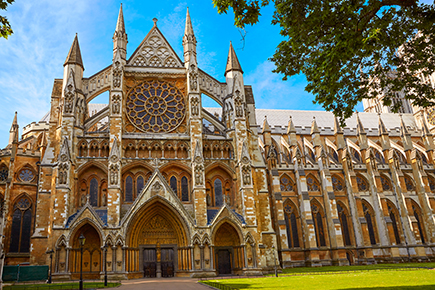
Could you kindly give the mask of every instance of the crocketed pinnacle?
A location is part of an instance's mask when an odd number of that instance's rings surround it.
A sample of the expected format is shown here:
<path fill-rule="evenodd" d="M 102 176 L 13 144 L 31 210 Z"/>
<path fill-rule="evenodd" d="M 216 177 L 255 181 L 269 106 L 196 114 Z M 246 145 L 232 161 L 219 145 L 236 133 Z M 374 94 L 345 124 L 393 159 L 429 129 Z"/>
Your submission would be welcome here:
<path fill-rule="evenodd" d="M 125 27 L 123 13 L 122 4 L 121 2 L 119 13 L 116 27 L 115 31 L 119 33 L 125 33 Z"/>
<path fill-rule="evenodd" d="M 189 10 L 189 8 L 187 8 L 186 18 L 185 31 L 185 36 L 194 36 L 194 33 L 193 29 L 190 15 Z"/>
<path fill-rule="evenodd" d="M 343 132 L 338 119 L 337 117 L 334 117 L 334 134 L 343 134 Z"/>
<path fill-rule="evenodd" d="M 231 41 L 230 43 L 230 47 L 227 62 L 225 73 L 224 75 L 225 75 L 230 71 L 234 70 L 236 71 L 240 71 L 243 75 L 243 71 L 241 67 L 235 52 L 233 48 Z"/>
<path fill-rule="evenodd" d="M 309 134 L 313 135 L 311 134 L 316 134 L 320 133 L 320 131 L 317 124 L 315 117 L 313 117 L 313 119 L 311 129 L 311 133 Z"/>
<path fill-rule="evenodd" d="M 357 114 L 357 132 L 359 135 L 364 134 L 366 133 L 364 129 L 364 127 L 359 117 L 358 111 L 356 114 Z"/>
<path fill-rule="evenodd" d="M 263 133 L 267 132 L 271 132 L 271 129 L 267 120 L 267 116 L 266 115 L 263 123 L 263 131 L 262 131 Z"/>
<path fill-rule="evenodd" d="M 401 127 L 402 135 L 404 136 L 409 135 L 409 132 L 403 120 L 402 114 L 401 116 L 400 114 L 401 123 Z"/>
<path fill-rule="evenodd" d="M 75 64 L 79 65 L 84 69 L 79 45 L 78 38 L 77 34 L 76 34 L 72 45 L 69 51 L 68 55 L 64 64 L 64 66 L 68 64 Z"/>
<path fill-rule="evenodd" d="M 382 135 L 388 135 L 388 132 L 381 118 L 381 116 L 379 113 L 379 134 Z"/>
<path fill-rule="evenodd" d="M 290 117 L 290 121 L 289 119 L 287 134 L 294 133 L 296 133 L 296 131 L 291 115 Z"/>

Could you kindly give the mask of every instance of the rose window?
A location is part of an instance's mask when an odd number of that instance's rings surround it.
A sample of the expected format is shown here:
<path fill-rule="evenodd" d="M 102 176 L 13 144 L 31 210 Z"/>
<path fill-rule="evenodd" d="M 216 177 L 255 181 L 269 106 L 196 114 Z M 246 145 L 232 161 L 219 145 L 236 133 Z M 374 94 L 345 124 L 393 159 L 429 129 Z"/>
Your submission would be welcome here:
<path fill-rule="evenodd" d="M 132 124 L 138 129 L 144 132 L 155 133 L 160 133 L 172 131 L 180 125 L 185 115 L 186 108 L 183 96 L 179 90 L 174 86 L 166 82 L 153 80 L 143 83 L 133 88 L 128 94 L 126 102 L 126 107 L 127 115 Z"/>
<path fill-rule="evenodd" d="M 19 179 L 24 182 L 31 182 L 29 181 L 33 180 L 34 176 L 33 172 L 29 169 L 24 169 L 20 171 L 19 175 Z"/>

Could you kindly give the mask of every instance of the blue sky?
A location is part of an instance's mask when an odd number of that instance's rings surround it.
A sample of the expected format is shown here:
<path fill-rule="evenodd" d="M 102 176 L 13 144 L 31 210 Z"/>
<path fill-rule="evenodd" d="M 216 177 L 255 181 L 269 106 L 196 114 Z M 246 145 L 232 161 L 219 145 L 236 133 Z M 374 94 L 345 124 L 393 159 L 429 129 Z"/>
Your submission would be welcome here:
<path fill-rule="evenodd" d="M 53 79 L 63 77 L 63 64 L 76 32 L 78 34 L 85 71 L 85 77 L 91 76 L 111 63 L 113 45 L 112 38 L 121 1 L 101 0 L 64 0 L 60 1 L 40 0 L 18 0 L 1 14 L 7 16 L 15 33 L 6 40 L 0 38 L 0 149 L 7 145 L 10 127 L 14 112 L 18 110 L 18 120 L 20 128 L 34 121 L 39 121 L 44 114 L 49 111 Z M 210 0 L 197 0 L 175 1 L 165 0 L 153 1 L 125 0 L 123 4 L 125 22 L 128 39 L 127 53 L 129 57 L 153 26 L 153 17 L 158 18 L 158 26 L 182 60 L 182 38 L 184 30 L 186 8 L 189 7 L 196 36 L 199 67 L 219 80 L 224 82 L 224 73 L 230 40 L 232 42 L 244 72 L 245 84 L 252 84 L 257 108 L 293 109 L 308 110 L 322 110 L 321 106 L 312 104 L 313 96 L 304 91 L 306 81 L 304 75 L 294 77 L 285 82 L 281 80 L 281 76 L 271 72 L 274 67 L 268 60 L 273 54 L 277 45 L 282 39 L 279 34 L 279 27 L 271 25 L 273 6 L 263 9 L 259 24 L 247 27 L 244 45 L 239 30 L 233 26 L 233 14 L 219 15 Z M 107 102 L 105 93 L 96 102 Z M 215 106 L 212 102 L 205 101 L 203 106 Z M 361 104 L 357 110 L 362 110 Z"/>

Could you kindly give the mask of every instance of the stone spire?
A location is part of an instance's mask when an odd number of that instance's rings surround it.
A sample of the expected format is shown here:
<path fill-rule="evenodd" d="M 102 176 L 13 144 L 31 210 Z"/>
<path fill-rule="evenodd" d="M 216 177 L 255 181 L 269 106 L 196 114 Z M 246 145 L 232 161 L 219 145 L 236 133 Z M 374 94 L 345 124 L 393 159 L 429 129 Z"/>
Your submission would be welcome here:
<path fill-rule="evenodd" d="M 186 18 L 185 31 L 184 37 L 189 37 L 189 36 L 193 37 L 194 40 L 195 38 L 193 28 L 189 11 L 189 8 L 187 8 Z"/>
<path fill-rule="evenodd" d="M 231 41 L 230 43 L 230 47 L 227 62 L 225 73 L 224 75 L 225 75 L 230 71 L 234 70 L 235 71 L 240 71 L 243 75 L 243 71 L 241 67 L 235 52 L 233 48 Z"/>
<path fill-rule="evenodd" d="M 122 3 L 121 3 L 116 27 L 115 32 L 123 34 L 124 32 L 125 34 L 125 27 L 123 14 Z"/>
<path fill-rule="evenodd" d="M 18 142 L 18 131 L 19 127 L 17 121 L 17 112 L 15 112 L 15 115 L 11 126 L 9 140 L 8 145 L 10 145 L 14 143 L 14 142 Z"/>
<path fill-rule="evenodd" d="M 310 132 L 311 136 L 313 134 L 319 134 L 320 132 L 320 131 L 317 124 L 315 117 L 313 117 L 313 119 L 311 129 L 311 134 Z"/>
<path fill-rule="evenodd" d="M 337 117 L 334 117 L 334 134 L 343 134 L 343 132 L 338 119 Z"/>
<path fill-rule="evenodd" d="M 84 68 L 81 55 L 77 34 L 76 34 L 72 45 L 70 49 L 67 57 L 65 61 L 64 66 L 65 66 L 68 64 L 73 64 L 81 66 L 84 71 Z"/>
<path fill-rule="evenodd" d="M 121 57 L 124 61 L 126 58 L 126 46 L 128 42 L 125 27 L 123 13 L 122 5 L 121 3 L 119 12 L 115 31 L 113 37 L 114 46 L 113 49 L 113 53 L 114 59 L 116 54 L 119 51 Z"/>
<path fill-rule="evenodd" d="M 184 51 L 184 57 L 185 63 L 187 68 L 192 65 L 197 65 L 196 54 L 196 42 L 197 44 L 196 38 L 194 34 L 193 28 L 189 11 L 188 7 L 187 9 L 186 16 L 185 31 L 182 42 Z"/>

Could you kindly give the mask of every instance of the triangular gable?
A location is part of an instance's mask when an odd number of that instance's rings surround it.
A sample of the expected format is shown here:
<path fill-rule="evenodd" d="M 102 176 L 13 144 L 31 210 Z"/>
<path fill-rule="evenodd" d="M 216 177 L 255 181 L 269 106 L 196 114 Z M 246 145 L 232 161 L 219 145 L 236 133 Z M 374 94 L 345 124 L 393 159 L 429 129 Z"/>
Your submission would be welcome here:
<path fill-rule="evenodd" d="M 241 227 L 245 222 L 242 216 L 233 210 L 226 204 L 225 204 L 214 217 L 211 217 L 207 220 L 209 220 L 208 225 L 212 225 L 216 223 L 223 218 L 227 217 L 234 221 Z"/>
<path fill-rule="evenodd" d="M 150 31 L 128 61 L 127 65 L 131 66 L 144 67 L 171 68 L 184 68 L 183 63 L 169 44 L 168 42 L 156 25 L 150 30 Z"/>
<path fill-rule="evenodd" d="M 106 226 L 105 225 L 105 224 L 95 210 L 89 203 L 89 201 L 86 202 L 86 203 L 76 214 L 72 215 L 72 220 L 67 219 L 67 221 L 65 225 L 66 228 L 70 228 L 74 227 L 74 225 L 82 220 L 87 218 L 94 221 L 102 227 Z"/>
<path fill-rule="evenodd" d="M 179 213 L 182 216 L 189 222 L 192 227 L 195 223 L 193 219 L 188 212 L 178 197 L 173 191 L 165 179 L 160 172 L 156 169 L 143 189 L 121 221 L 120 225 L 127 224 L 139 209 L 146 203 L 150 200 L 156 198 L 161 198 L 169 204 L 173 206 Z"/>

